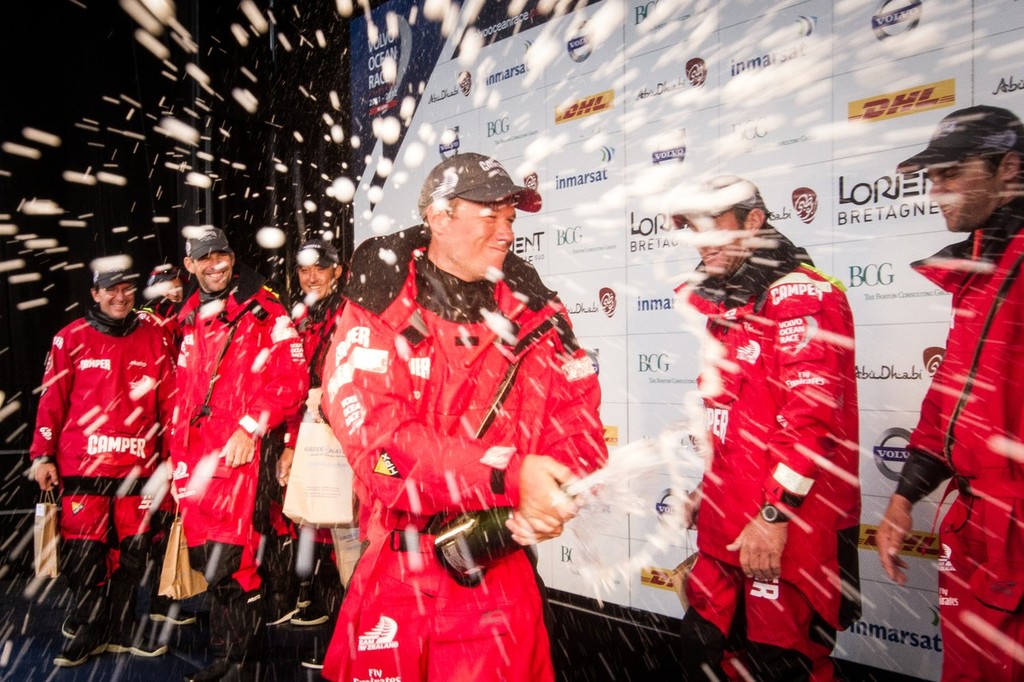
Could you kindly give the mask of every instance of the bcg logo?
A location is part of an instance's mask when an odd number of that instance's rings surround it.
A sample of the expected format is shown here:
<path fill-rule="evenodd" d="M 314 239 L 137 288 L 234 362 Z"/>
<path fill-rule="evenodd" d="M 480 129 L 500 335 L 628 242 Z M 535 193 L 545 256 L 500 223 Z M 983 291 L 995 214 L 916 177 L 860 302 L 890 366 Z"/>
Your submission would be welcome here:
<path fill-rule="evenodd" d="M 487 137 L 489 138 L 495 135 L 505 134 L 509 132 L 510 128 L 509 118 L 507 116 L 503 116 L 495 121 L 489 121 L 487 124 Z"/>
<path fill-rule="evenodd" d="M 891 263 L 880 263 L 882 264 L 854 265 L 849 266 L 849 287 L 854 288 L 865 286 L 869 287 L 890 285 L 894 280 Z"/>
<path fill-rule="evenodd" d="M 572 227 L 558 229 L 556 232 L 556 246 L 574 245 L 582 242 L 582 226 L 574 226 Z"/>
<path fill-rule="evenodd" d="M 638 356 L 638 366 L 639 372 L 644 373 L 657 372 L 662 373 L 668 371 L 671 365 L 668 355 L 663 353 L 654 353 L 648 354 L 640 353 Z"/>

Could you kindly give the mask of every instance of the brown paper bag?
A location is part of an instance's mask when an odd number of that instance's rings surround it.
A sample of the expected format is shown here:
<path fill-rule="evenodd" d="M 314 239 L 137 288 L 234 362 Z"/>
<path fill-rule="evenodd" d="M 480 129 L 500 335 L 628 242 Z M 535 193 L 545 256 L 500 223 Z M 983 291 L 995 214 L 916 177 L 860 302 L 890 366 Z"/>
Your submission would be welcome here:
<path fill-rule="evenodd" d="M 688 609 L 689 605 L 685 590 L 686 582 L 692 569 L 698 558 L 698 553 L 694 552 L 681 562 L 674 570 L 671 577 L 671 581 L 684 610 Z"/>
<path fill-rule="evenodd" d="M 37 577 L 50 577 L 55 578 L 59 575 L 58 560 L 59 533 L 58 526 L 57 505 L 52 491 L 48 491 L 42 494 L 40 502 L 36 504 L 34 523 L 34 551 L 35 571 Z"/>
<path fill-rule="evenodd" d="M 203 574 L 191 568 L 189 560 L 188 548 L 180 516 L 176 516 L 169 531 L 167 547 L 160 576 L 158 594 L 172 599 L 179 600 L 194 596 L 207 590 L 208 584 Z"/>

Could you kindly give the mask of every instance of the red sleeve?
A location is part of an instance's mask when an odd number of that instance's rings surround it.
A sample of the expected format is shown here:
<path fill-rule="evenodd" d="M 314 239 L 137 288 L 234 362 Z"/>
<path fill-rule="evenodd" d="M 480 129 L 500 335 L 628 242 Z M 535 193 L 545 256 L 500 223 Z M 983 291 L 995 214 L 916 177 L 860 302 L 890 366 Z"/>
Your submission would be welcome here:
<path fill-rule="evenodd" d="M 61 432 L 66 419 L 70 403 L 70 397 L 74 382 L 74 368 L 71 353 L 73 340 L 70 327 L 66 327 L 55 336 L 46 359 L 36 421 L 36 425 L 30 450 L 30 459 L 46 456 L 55 457 Z"/>
<path fill-rule="evenodd" d="M 269 333 L 270 343 L 265 361 L 259 369 L 263 380 L 249 407 L 249 417 L 264 425 L 267 430 L 275 428 L 297 411 L 308 393 L 309 381 L 302 342 L 290 318 L 277 300 L 262 302 L 270 317 L 265 323 L 271 326 Z"/>

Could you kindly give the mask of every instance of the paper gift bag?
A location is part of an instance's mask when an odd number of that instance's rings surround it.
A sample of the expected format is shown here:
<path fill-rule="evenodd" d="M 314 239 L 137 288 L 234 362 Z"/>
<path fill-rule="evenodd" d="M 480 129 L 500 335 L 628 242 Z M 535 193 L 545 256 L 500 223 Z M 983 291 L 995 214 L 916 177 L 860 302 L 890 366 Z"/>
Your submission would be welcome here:
<path fill-rule="evenodd" d="M 189 560 L 188 548 L 180 516 L 176 515 L 168 534 L 168 541 L 160 576 L 158 594 L 172 599 L 179 600 L 194 596 L 207 590 L 207 581 L 202 573 L 191 568 Z"/>
<path fill-rule="evenodd" d="M 297 523 L 315 527 L 336 527 L 353 523 L 352 487 L 353 473 L 340 444 L 327 423 L 303 422 L 300 426 L 283 507 L 284 514 Z"/>
<path fill-rule="evenodd" d="M 48 491 L 41 496 L 41 501 L 36 504 L 34 523 L 34 558 L 36 577 L 55 577 L 59 576 L 58 561 L 58 553 L 59 537 L 57 507 L 52 490 Z"/>

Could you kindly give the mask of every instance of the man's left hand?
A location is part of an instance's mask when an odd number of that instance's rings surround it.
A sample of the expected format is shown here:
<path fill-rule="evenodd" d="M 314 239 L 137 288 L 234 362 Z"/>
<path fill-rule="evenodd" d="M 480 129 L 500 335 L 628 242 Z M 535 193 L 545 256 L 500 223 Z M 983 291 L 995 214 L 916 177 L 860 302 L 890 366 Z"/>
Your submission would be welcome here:
<path fill-rule="evenodd" d="M 781 577 L 781 557 L 788 537 L 788 523 L 769 523 L 756 515 L 746 526 L 733 543 L 725 549 L 732 551 L 739 551 L 740 565 L 745 575 L 760 581 L 772 581 Z"/>
<path fill-rule="evenodd" d="M 255 454 L 255 440 L 243 428 L 238 428 L 229 439 L 222 451 L 221 456 L 223 457 L 225 465 L 234 468 L 252 462 Z"/>

